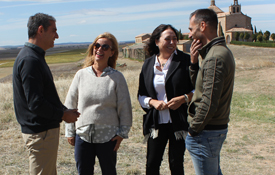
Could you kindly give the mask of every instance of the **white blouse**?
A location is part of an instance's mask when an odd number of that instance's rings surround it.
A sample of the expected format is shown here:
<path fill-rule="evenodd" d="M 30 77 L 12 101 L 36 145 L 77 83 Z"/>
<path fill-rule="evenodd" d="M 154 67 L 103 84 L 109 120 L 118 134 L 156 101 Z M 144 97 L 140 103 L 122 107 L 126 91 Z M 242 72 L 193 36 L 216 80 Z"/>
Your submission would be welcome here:
<path fill-rule="evenodd" d="M 153 83 L 155 90 L 157 94 L 157 99 L 160 100 L 164 101 L 165 103 L 169 102 L 167 101 L 167 97 L 165 89 L 165 79 L 169 68 L 171 63 L 172 57 L 173 59 L 174 54 L 178 54 L 177 53 L 176 49 L 171 55 L 165 64 L 161 72 L 160 70 L 159 70 L 155 67 L 160 66 L 160 63 L 158 61 L 157 54 L 155 58 L 154 71 L 154 76 Z M 167 109 L 159 111 L 159 124 L 172 123 L 169 110 L 170 109 Z M 153 98 L 145 96 L 140 96 L 139 94 L 139 102 L 142 107 L 145 108 L 150 109 L 149 100 Z"/>

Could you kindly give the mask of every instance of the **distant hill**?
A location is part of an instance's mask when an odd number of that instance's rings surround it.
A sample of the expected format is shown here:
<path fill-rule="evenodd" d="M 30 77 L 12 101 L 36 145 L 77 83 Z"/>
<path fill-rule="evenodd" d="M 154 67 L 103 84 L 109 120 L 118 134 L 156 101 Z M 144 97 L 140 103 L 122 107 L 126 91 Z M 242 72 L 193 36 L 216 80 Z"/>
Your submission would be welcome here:
<path fill-rule="evenodd" d="M 91 42 L 69 42 L 67 43 L 56 43 L 54 47 L 49 49 L 46 51 L 46 55 L 49 55 L 57 53 L 65 52 L 70 50 L 79 49 L 87 49 Z M 15 59 L 17 55 L 23 46 L 24 45 L 18 45 L 16 46 L 1 46 L 0 49 L 0 60 L 7 59 Z M 120 43 L 119 41 L 119 45 L 123 45 L 127 44 L 134 43 L 134 41 L 121 41 Z"/>
<path fill-rule="evenodd" d="M 89 45 L 93 42 L 69 42 L 65 43 L 55 43 L 55 44 L 54 48 L 59 47 L 77 46 Z M 0 50 L 15 49 L 20 49 L 24 46 L 22 45 L 11 46 L 7 45 L 9 46 L 0 46 Z M 121 45 L 126 44 L 133 43 L 136 41 L 132 40 L 134 41 L 119 41 L 119 43 L 117 44 Z"/>

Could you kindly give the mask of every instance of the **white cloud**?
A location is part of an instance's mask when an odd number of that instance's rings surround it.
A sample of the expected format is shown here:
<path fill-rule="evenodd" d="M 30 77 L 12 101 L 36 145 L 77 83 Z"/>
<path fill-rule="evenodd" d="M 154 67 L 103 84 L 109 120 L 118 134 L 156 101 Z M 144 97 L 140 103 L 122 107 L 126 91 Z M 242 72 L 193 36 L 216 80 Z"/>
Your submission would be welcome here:
<path fill-rule="evenodd" d="M 84 9 L 80 10 L 71 12 L 73 16 L 74 15 L 79 15 L 90 16 L 88 15 L 95 16 L 111 16 L 119 14 L 120 13 L 109 10 L 104 9 L 100 10 L 94 9 Z"/>
<path fill-rule="evenodd" d="M 262 5 L 250 5 L 242 6 L 242 12 L 248 15 L 249 16 L 261 14 L 265 14 L 270 15 L 275 14 L 275 4 L 264 4 Z"/>
<path fill-rule="evenodd" d="M 1 6 L 0 9 L 3 8 L 22 7 L 20 6 L 34 6 L 44 4 L 49 4 L 66 3 L 78 2 L 95 1 L 99 1 L 97 0 L 0 0 L 0 2 L 28 2 L 30 3 L 18 4 L 20 3 L 13 5 L 15 4 L 11 5 Z"/>
<path fill-rule="evenodd" d="M 107 8 L 104 10 L 109 11 L 110 11 L 126 13 L 138 13 L 143 12 L 162 11 L 163 11 L 165 14 L 166 10 L 178 8 L 186 9 L 186 7 L 197 6 L 198 4 L 199 3 L 202 7 L 204 4 L 208 6 L 209 2 L 201 2 L 201 0 L 194 0 L 192 1 L 187 1 L 189 2 L 183 1 L 176 1 L 160 3 L 146 4 L 132 6 L 128 6 L 117 8 Z"/>
<path fill-rule="evenodd" d="M 49 3 L 56 2 L 54 3 L 63 2 L 76 2 L 85 1 L 89 1 L 87 0 L 0 0 L 1 3 L 1 1 L 4 2 L 36 2 L 47 3 L 51 2 Z"/>
<path fill-rule="evenodd" d="M 92 15 L 75 14 L 64 16 L 59 16 L 57 19 L 58 26 L 68 26 L 76 23 L 81 24 L 80 21 L 85 21 L 85 24 L 98 24 L 102 23 L 121 22 L 129 21 L 144 20 L 154 19 L 155 18 L 160 19 L 163 17 L 185 16 L 187 15 L 188 16 L 191 12 L 192 11 L 168 11 L 166 12 L 155 12 L 151 13 L 133 14 L 120 14 L 116 15 L 100 16 L 100 17 Z M 187 16 L 186 20 L 189 18 Z"/>
<path fill-rule="evenodd" d="M 70 25 L 74 23 L 81 24 L 92 24 L 105 23 L 114 22 L 129 21 L 144 20 L 157 18 L 160 19 L 164 17 L 182 16 L 185 15 L 189 16 L 189 14 L 195 10 L 198 3 L 202 4 L 200 0 L 195 0 L 188 2 L 176 1 L 161 3 L 147 4 L 132 6 L 126 6 L 117 8 L 113 8 L 95 9 L 84 9 L 70 12 L 69 15 L 65 15 L 57 17 L 58 25 L 61 26 L 66 26 Z M 186 10 L 189 6 L 191 10 Z M 173 9 L 178 8 L 177 11 Z M 206 1 L 205 4 L 209 4 Z M 192 5 L 194 8 L 192 9 Z"/>

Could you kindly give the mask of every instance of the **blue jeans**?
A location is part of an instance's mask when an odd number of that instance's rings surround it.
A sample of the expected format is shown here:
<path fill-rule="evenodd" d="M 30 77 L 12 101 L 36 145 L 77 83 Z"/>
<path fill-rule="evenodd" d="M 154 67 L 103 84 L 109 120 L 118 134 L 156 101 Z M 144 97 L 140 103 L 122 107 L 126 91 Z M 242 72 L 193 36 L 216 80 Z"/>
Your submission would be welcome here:
<path fill-rule="evenodd" d="M 223 130 L 204 130 L 198 135 L 194 137 L 193 137 L 188 134 L 185 143 L 186 141 L 186 147 L 190 154 L 192 159 L 196 174 L 197 175 L 222 175 L 222 173 L 220 167 L 220 153 L 223 143 L 226 138 L 227 133 L 229 129 L 225 129 Z"/>

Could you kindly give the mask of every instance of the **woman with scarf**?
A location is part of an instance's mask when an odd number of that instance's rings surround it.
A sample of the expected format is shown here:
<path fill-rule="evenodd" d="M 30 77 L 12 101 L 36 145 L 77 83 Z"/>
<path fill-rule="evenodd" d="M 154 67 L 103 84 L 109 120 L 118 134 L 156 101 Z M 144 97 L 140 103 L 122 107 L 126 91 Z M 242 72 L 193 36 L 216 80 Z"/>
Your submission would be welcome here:
<path fill-rule="evenodd" d="M 188 103 L 191 99 L 193 94 L 193 87 L 190 80 L 189 74 L 190 56 L 177 49 L 177 30 L 170 25 L 161 24 L 153 32 L 147 45 L 147 51 L 150 56 L 144 63 L 140 75 L 139 82 L 138 99 L 141 106 L 146 113 L 143 117 L 143 133 L 147 142 L 147 151 L 146 174 L 149 175 L 159 175 L 159 171 L 163 155 L 168 141 L 169 141 L 169 162 L 171 173 L 173 175 L 184 175 L 183 160 L 185 149 L 185 139 L 188 130 L 187 115 L 187 111 Z"/>

